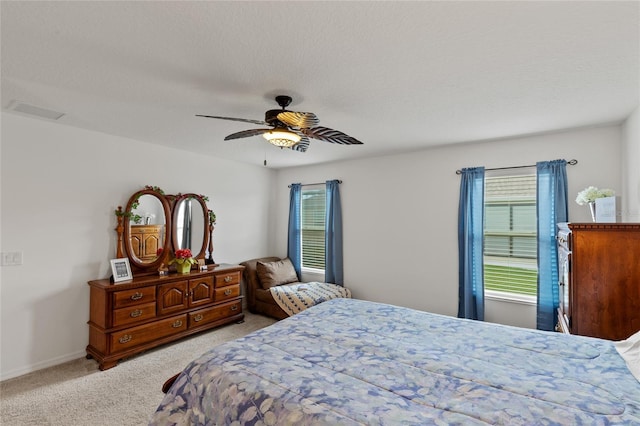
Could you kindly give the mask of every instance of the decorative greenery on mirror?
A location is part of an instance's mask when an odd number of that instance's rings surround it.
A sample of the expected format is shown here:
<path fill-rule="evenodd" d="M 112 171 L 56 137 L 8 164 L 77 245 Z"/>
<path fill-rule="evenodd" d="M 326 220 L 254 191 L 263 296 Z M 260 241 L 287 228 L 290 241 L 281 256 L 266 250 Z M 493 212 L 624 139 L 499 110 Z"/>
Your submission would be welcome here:
<path fill-rule="evenodd" d="M 160 268 L 169 264 L 177 250 L 189 249 L 193 254 L 194 259 L 204 259 L 207 264 L 213 264 L 213 253 L 212 234 L 216 218 L 215 213 L 207 208 L 208 197 L 193 193 L 170 195 L 157 186 L 146 186 L 131 196 L 124 211 L 120 205 L 115 212 L 118 223 L 116 230 L 118 236 L 116 257 L 129 257 L 134 273 L 143 274 L 156 273 Z"/>

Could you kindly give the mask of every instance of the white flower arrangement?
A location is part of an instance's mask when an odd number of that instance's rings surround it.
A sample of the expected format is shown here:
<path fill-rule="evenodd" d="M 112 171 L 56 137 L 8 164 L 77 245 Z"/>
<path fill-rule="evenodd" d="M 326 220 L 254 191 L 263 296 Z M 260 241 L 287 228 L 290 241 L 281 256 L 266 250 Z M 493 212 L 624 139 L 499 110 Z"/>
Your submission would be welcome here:
<path fill-rule="evenodd" d="M 594 201 L 598 198 L 610 197 L 615 195 L 615 191 L 608 189 L 599 189 L 593 186 L 590 186 L 579 192 L 576 199 L 576 203 L 580 205 L 584 205 Z"/>

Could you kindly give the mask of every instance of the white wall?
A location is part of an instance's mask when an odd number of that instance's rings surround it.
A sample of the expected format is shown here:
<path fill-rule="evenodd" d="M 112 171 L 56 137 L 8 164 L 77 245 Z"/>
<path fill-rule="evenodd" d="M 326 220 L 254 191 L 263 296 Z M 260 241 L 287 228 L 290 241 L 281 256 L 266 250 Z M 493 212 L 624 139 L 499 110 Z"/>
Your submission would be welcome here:
<path fill-rule="evenodd" d="M 620 126 L 608 126 L 513 139 L 435 148 L 407 154 L 280 170 L 277 177 L 277 194 L 276 255 L 286 255 L 286 232 L 288 212 L 288 185 L 294 182 L 313 183 L 333 179 L 343 179 L 341 187 L 344 233 L 344 283 L 352 289 L 354 297 L 394 304 L 449 315 L 457 315 L 458 287 L 457 230 L 457 214 L 459 190 L 459 176 L 454 173 L 459 168 L 483 165 L 488 168 L 532 164 L 538 161 L 576 158 L 580 163 L 567 168 L 569 183 L 569 218 L 574 222 L 591 221 L 588 209 L 573 202 L 578 191 L 590 185 L 620 189 Z M 503 305 L 499 302 L 489 301 L 486 307 L 486 320 L 522 326 L 535 327 L 535 312 L 533 307 L 525 305 Z"/>
<path fill-rule="evenodd" d="M 217 262 L 230 263 L 268 254 L 270 250 L 272 206 L 275 172 L 267 169 L 152 145 L 137 141 L 79 129 L 41 120 L 3 113 L 1 140 L 1 252 L 24 251 L 23 266 L 2 266 L 0 276 L 0 378 L 4 379 L 82 356 L 88 340 L 89 296 L 88 280 L 110 276 L 109 259 L 115 257 L 115 218 L 113 211 L 119 205 L 125 206 L 131 194 L 147 185 L 159 185 L 166 193 L 193 192 L 209 196 L 208 206 L 217 213 L 217 224 L 214 234 L 214 257 Z"/>
<path fill-rule="evenodd" d="M 623 180 L 623 184 L 620 192 L 622 204 L 622 221 L 640 223 L 640 107 L 638 107 L 629 117 L 622 127 L 622 148 L 621 167 Z"/>

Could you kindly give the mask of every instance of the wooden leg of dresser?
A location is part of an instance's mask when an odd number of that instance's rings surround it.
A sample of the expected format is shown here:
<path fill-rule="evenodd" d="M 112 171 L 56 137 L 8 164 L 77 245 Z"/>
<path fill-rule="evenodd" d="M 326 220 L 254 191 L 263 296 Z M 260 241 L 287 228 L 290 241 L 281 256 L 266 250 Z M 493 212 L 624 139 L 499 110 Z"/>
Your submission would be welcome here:
<path fill-rule="evenodd" d="M 118 363 L 117 359 L 116 361 L 106 361 L 100 362 L 99 367 L 100 370 L 102 371 L 115 367 Z"/>

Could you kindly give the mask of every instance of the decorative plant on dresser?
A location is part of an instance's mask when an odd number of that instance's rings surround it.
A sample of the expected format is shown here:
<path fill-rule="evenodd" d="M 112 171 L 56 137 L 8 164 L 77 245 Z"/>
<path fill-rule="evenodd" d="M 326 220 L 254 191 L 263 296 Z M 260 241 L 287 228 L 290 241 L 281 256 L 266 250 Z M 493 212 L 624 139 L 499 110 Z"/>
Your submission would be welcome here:
<path fill-rule="evenodd" d="M 149 349 L 207 329 L 244 319 L 240 282 L 243 265 L 217 265 L 213 260 L 212 234 L 216 215 L 206 205 L 207 197 L 191 193 L 187 194 L 167 195 L 158 187 L 147 186 L 132 195 L 124 212 L 120 206 L 116 211 L 117 225 L 117 258 L 128 258 L 134 275 L 133 279 L 115 283 L 110 278 L 89 281 L 90 292 L 89 344 L 86 349 L 88 358 L 96 358 L 101 370 L 112 368 L 121 360 Z M 180 274 L 175 271 L 175 252 L 192 252 L 193 267 Z M 144 236 L 135 224 L 142 218 L 147 218 L 144 226 L 151 226 L 152 232 Z M 155 252 L 141 247 L 155 246 Z"/>

